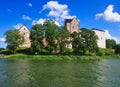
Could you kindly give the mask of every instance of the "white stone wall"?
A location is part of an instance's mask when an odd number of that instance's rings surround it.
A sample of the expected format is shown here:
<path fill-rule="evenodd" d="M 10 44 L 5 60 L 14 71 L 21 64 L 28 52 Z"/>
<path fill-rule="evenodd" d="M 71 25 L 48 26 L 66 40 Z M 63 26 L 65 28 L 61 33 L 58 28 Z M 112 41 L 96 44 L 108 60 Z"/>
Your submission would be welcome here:
<path fill-rule="evenodd" d="M 106 48 L 106 42 L 105 35 L 105 31 L 99 30 L 91 30 L 94 31 L 97 36 L 98 36 L 98 40 L 97 41 L 98 47 L 102 48 Z"/>

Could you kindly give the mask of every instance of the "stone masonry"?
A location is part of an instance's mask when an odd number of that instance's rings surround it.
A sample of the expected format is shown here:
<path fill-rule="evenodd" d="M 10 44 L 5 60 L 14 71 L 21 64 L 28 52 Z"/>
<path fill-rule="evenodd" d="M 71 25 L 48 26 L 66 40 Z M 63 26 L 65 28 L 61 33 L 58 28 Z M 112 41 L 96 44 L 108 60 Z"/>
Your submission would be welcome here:
<path fill-rule="evenodd" d="M 92 29 L 92 32 L 93 30 L 98 37 L 98 40 L 97 41 L 98 47 L 102 48 L 106 48 L 106 42 L 105 35 L 105 31 L 97 29 Z"/>
<path fill-rule="evenodd" d="M 70 33 L 77 32 L 78 34 L 79 30 L 79 22 L 76 18 L 75 16 L 74 18 L 70 19 L 66 19 L 65 21 L 65 25 L 68 30 Z"/>
<path fill-rule="evenodd" d="M 19 30 L 20 34 L 23 35 L 24 39 L 24 43 L 19 47 L 25 47 L 30 48 L 31 46 L 30 33 L 30 32 L 26 25 L 23 25 Z"/>
<path fill-rule="evenodd" d="M 65 21 L 65 25 L 69 32 L 71 33 L 75 32 L 79 33 L 80 32 L 79 27 L 79 22 L 75 17 L 71 19 L 66 19 Z M 98 47 L 102 48 L 106 48 L 106 44 L 105 35 L 105 31 L 97 29 L 93 29 L 92 32 L 93 30 L 98 37 L 97 43 Z M 68 46 L 68 48 L 72 48 L 72 44 L 66 45 Z"/>

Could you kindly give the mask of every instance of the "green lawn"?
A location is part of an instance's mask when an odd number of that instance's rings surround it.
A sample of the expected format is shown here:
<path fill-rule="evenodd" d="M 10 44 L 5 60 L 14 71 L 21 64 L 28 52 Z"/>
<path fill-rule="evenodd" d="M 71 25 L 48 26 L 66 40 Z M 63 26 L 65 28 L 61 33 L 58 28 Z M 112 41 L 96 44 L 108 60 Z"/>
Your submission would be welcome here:
<path fill-rule="evenodd" d="M 33 55 L 19 54 L 16 54 L 12 55 L 8 55 L 4 56 L 4 58 L 11 59 L 25 59 L 29 60 L 27 59 L 32 60 L 98 60 L 105 59 L 116 58 L 120 58 L 120 55 L 116 55 L 106 56 L 83 56 L 69 55 Z"/>

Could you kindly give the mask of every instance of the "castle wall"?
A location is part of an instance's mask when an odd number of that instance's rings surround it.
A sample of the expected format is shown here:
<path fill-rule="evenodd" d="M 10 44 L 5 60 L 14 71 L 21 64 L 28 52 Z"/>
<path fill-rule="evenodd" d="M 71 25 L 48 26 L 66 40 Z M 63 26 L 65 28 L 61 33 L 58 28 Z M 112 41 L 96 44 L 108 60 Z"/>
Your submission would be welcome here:
<path fill-rule="evenodd" d="M 71 22 L 70 26 L 71 25 L 70 27 L 71 29 L 71 33 L 76 32 L 78 33 L 79 31 L 79 23 L 75 17 Z"/>
<path fill-rule="evenodd" d="M 77 32 L 78 34 L 79 30 L 79 23 L 77 19 L 75 18 L 73 18 L 72 20 L 71 18 L 71 22 L 67 22 L 66 25 L 67 28 L 70 33 Z"/>
<path fill-rule="evenodd" d="M 98 36 L 98 40 L 97 41 L 98 47 L 102 48 L 106 48 L 106 43 L 105 36 L 105 32 L 100 30 L 91 30 L 94 31 L 97 36 Z"/>
<path fill-rule="evenodd" d="M 19 30 L 20 34 L 24 37 L 24 43 L 19 47 L 25 47 L 30 48 L 31 46 L 30 33 L 30 32 L 26 26 L 22 26 Z"/>

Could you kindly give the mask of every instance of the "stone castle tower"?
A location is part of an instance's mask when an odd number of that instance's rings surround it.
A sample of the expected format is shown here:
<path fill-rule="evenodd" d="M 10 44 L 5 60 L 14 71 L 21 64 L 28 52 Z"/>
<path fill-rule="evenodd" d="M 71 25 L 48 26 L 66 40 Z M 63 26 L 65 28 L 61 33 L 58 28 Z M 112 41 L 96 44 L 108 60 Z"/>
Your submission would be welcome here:
<path fill-rule="evenodd" d="M 80 32 L 79 27 L 79 22 L 75 17 L 71 19 L 66 19 L 65 21 L 65 25 L 69 32 L 71 33 L 75 32 L 79 33 Z M 105 31 L 97 29 L 92 29 L 92 32 L 93 30 L 98 37 L 97 43 L 98 47 L 102 48 L 106 48 L 106 44 L 105 35 Z M 70 44 L 69 43 L 68 48 L 72 48 L 72 44 Z"/>
<path fill-rule="evenodd" d="M 76 18 L 75 16 L 74 18 L 70 19 L 65 19 L 65 25 L 68 30 L 70 33 L 77 32 L 78 34 L 79 30 L 79 22 Z"/>
<path fill-rule="evenodd" d="M 97 29 L 92 29 L 92 32 L 93 30 L 98 37 L 97 43 L 98 47 L 102 48 L 106 48 L 106 42 L 105 35 L 105 31 Z"/>
<path fill-rule="evenodd" d="M 26 25 L 23 25 L 19 30 L 20 34 L 24 37 L 24 43 L 19 47 L 25 47 L 30 48 L 31 46 L 30 33 L 30 32 Z"/>

